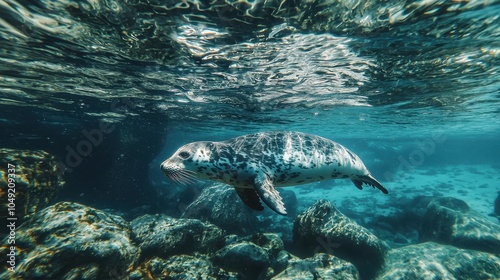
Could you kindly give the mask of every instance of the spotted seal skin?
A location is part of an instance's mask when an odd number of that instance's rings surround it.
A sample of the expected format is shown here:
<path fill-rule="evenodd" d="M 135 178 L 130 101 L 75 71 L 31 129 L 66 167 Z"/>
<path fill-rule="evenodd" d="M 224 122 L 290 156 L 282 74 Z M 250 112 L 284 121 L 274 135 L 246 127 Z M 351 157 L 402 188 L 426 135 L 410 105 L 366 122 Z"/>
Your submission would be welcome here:
<path fill-rule="evenodd" d="M 270 131 L 242 136 L 219 142 L 200 141 L 187 144 L 178 149 L 172 156 L 161 164 L 161 169 L 170 179 L 183 184 L 199 179 L 206 179 L 221 182 L 233 186 L 244 203 L 251 208 L 257 210 L 264 209 L 259 199 L 276 212 L 283 215 L 287 214 L 281 197 L 275 188 L 310 183 L 325 180 L 340 178 L 350 178 L 357 188 L 362 189 L 363 183 L 379 189 L 387 195 L 388 192 L 370 173 L 358 156 L 338 143 L 319 136 L 299 132 L 285 131 Z"/>

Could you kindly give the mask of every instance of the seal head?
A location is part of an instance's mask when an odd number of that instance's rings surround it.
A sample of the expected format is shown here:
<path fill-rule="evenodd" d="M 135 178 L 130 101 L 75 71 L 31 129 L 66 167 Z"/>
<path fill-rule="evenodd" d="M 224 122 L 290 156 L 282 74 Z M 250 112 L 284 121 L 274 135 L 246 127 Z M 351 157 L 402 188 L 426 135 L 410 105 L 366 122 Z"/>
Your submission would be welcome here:
<path fill-rule="evenodd" d="M 246 205 L 255 210 L 263 210 L 262 201 L 273 210 L 279 214 L 286 215 L 286 210 L 281 197 L 276 187 L 297 185 L 338 178 L 350 178 L 357 188 L 362 189 L 362 185 L 366 184 L 378 189 L 387 194 L 388 192 L 370 173 L 358 156 L 341 145 L 333 141 L 319 136 L 297 132 L 287 131 L 272 131 L 240 136 L 226 141 L 216 142 L 203 141 L 190 143 L 181 147 L 168 159 L 161 164 L 161 170 L 172 180 L 182 184 L 190 183 L 198 179 L 206 179 L 225 183 L 234 187 L 238 195 Z"/>
<path fill-rule="evenodd" d="M 199 169 L 200 163 L 206 163 L 210 161 L 209 142 L 196 142 L 187 144 L 178 149 L 170 158 L 161 164 L 161 169 L 168 178 L 180 184 L 186 184 L 195 182 L 197 178 L 202 178 L 204 173 L 197 173 L 194 171 Z"/>

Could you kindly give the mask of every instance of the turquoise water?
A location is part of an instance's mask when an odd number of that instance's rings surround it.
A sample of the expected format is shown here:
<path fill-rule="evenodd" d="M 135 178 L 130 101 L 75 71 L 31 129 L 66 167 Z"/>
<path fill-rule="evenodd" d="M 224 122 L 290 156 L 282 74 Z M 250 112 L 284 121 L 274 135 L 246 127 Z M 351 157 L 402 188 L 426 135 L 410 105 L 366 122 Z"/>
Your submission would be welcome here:
<path fill-rule="evenodd" d="M 362 221 L 359 217 L 365 215 L 374 220 L 396 215 L 401 209 L 401 203 L 419 196 L 452 197 L 462 200 L 492 223 L 498 224 L 498 217 L 493 213 L 500 175 L 500 34 L 499 1 L 215 1 L 69 1 L 19 1 L 3 0 L 0 7 L 0 148 L 23 150 L 43 150 L 56 157 L 56 166 L 66 183 L 52 202 L 69 201 L 122 213 L 145 206 L 149 214 L 160 213 L 178 218 L 211 182 L 182 186 L 173 183 L 160 172 L 159 165 L 182 145 L 200 140 L 219 141 L 250 133 L 273 130 L 293 130 L 319 135 L 340 143 L 355 152 L 390 192 L 387 197 L 369 188 L 359 191 L 349 181 L 339 180 L 288 188 L 298 197 L 297 213 L 304 211 L 320 198 L 328 199 L 343 213 L 370 229 L 370 221 Z M 395 247 L 416 243 L 415 231 L 409 231 L 401 244 L 388 237 Z M 258 219 L 272 219 L 268 212 Z"/>

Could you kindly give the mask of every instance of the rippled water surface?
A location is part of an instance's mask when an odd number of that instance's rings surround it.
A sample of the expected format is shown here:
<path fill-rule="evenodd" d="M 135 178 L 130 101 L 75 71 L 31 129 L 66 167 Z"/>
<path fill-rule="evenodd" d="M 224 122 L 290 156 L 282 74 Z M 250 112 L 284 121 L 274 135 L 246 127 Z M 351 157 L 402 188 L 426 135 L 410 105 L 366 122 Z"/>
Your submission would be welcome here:
<path fill-rule="evenodd" d="M 116 161 L 145 154 L 149 161 L 158 154 L 168 140 L 151 144 L 153 138 L 177 139 L 178 144 L 200 138 L 219 139 L 269 129 L 292 129 L 318 134 L 334 139 L 384 140 L 387 146 L 397 146 L 395 140 L 441 135 L 493 139 L 498 136 L 500 125 L 500 1 L 490 1 L 188 1 L 131 0 L 127 1 L 24 1 L 2 0 L 0 4 L 0 95 L 2 146 L 18 148 L 45 149 L 58 156 L 67 165 L 68 147 L 75 148 L 84 137 L 83 130 L 90 131 L 106 124 L 118 129 L 108 137 L 120 138 L 123 147 L 110 146 L 111 155 L 101 155 L 102 166 L 109 166 L 103 159 Z M 90 171 L 77 180 L 89 180 Z M 124 147 L 136 146 L 135 155 Z M 175 145 L 170 143 L 165 150 L 171 151 Z"/>
<path fill-rule="evenodd" d="M 387 133 L 404 136 L 436 128 L 462 133 L 488 133 L 498 130 L 500 30 L 498 1 L 393 1 L 389 3 L 357 1 L 256 1 L 251 4 L 239 1 L 217 1 L 213 5 L 206 1 L 0 1 L 0 58 L 2 126 L 26 122 L 24 111 L 37 112 L 32 122 L 58 124 L 63 131 L 67 124 L 88 120 L 138 118 L 145 114 L 152 114 L 188 129 L 211 131 L 220 127 L 237 131 L 243 126 L 250 130 L 279 127 L 313 128 L 331 134 L 349 132 L 355 137 L 383 137 Z M 136 105 L 132 110 L 112 111 L 111 104 L 119 98 L 132 98 Z"/>

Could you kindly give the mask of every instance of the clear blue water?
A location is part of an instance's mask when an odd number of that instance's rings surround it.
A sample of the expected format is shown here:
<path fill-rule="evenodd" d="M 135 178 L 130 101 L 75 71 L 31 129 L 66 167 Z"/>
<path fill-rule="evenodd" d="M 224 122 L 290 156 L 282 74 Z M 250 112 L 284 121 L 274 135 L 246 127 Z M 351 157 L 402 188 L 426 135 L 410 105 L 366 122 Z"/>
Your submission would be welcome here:
<path fill-rule="evenodd" d="M 151 164 L 153 185 L 160 179 L 153 158 L 165 150 L 162 157 L 184 143 L 196 140 L 218 140 L 259 131 L 278 129 L 297 130 L 324 136 L 354 149 L 351 139 L 359 140 L 359 146 L 375 143 L 385 149 L 412 149 L 414 142 L 439 133 L 464 144 L 474 157 L 474 148 L 492 145 L 483 158 L 476 156 L 475 161 L 495 162 L 500 152 L 495 141 L 500 131 L 500 83 L 499 4 L 495 1 L 458 2 L 438 1 L 408 3 L 404 1 L 390 3 L 345 1 L 305 8 L 292 9 L 285 4 L 278 10 L 273 1 L 258 7 L 239 5 L 210 6 L 204 2 L 184 8 L 147 1 L 30 1 L 26 2 L 4 1 L 1 8 L 0 37 L 0 67 L 1 147 L 43 149 L 55 154 L 67 165 L 68 147 L 75 149 L 79 142 L 86 139 L 82 131 L 99 128 L 100 123 L 111 123 L 115 129 L 66 178 L 73 184 L 67 188 L 68 196 L 91 192 L 96 201 L 108 200 L 87 184 L 99 184 L 100 170 L 119 161 L 140 160 L 136 167 L 121 166 L 113 169 L 114 177 L 140 176 L 129 169 L 149 172 L 144 166 Z M 449 151 L 438 160 L 444 164 L 461 164 L 469 158 Z M 368 161 L 378 156 L 361 147 L 357 152 L 366 155 Z M 121 199 L 137 205 L 144 203 L 124 194 Z M 138 184 L 132 187 L 144 189 L 143 199 L 148 198 L 149 188 Z M 385 158 L 384 165 L 391 165 L 395 158 Z M 128 169 L 124 174 L 115 174 L 123 169 Z M 93 180 L 86 180 L 91 172 Z M 142 183 L 150 183 L 144 176 Z"/>
<path fill-rule="evenodd" d="M 212 6 L 206 1 L 122 1 L 20 1 L 0 0 L 0 147 L 49 151 L 60 159 L 67 183 L 58 199 L 80 202 L 102 208 L 129 209 L 143 205 L 163 205 L 161 193 L 179 191 L 159 170 L 159 163 L 185 143 L 201 140 L 221 140 L 245 134 L 276 129 L 294 130 L 321 135 L 343 144 L 357 153 L 396 197 L 430 194 L 460 197 L 486 215 L 492 212 L 498 186 L 500 163 L 500 1 L 316 1 L 294 5 L 290 1 L 252 1 L 231 1 Z M 93 145 L 90 153 L 77 160 L 71 155 L 87 137 L 85 132 L 103 132 L 104 139 Z M 454 178 L 455 191 L 435 189 L 446 178 Z M 323 194 L 304 198 L 306 207 Z M 475 186 L 487 185 L 474 199 Z M 346 181 L 344 191 L 355 189 Z M 469 191 L 469 195 L 459 193 L 460 189 Z M 443 176 L 429 175 L 431 170 Z M 417 191 L 411 194 L 399 189 Z"/>

